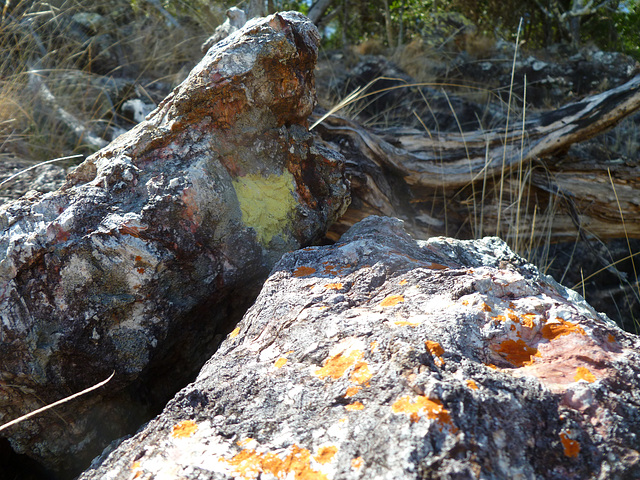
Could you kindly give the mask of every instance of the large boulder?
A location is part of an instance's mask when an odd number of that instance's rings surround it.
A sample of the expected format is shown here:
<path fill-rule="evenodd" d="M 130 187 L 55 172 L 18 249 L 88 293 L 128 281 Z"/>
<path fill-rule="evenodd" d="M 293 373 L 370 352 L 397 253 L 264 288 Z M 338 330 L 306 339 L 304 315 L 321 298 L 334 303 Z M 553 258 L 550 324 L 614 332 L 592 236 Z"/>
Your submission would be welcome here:
<path fill-rule="evenodd" d="M 238 479 L 276 478 L 315 479 L 640 479 L 640 341 L 592 309 L 579 295 L 567 290 L 510 251 L 497 237 L 467 242 L 440 237 L 415 242 L 398 220 L 371 216 L 351 228 L 336 245 L 308 248 L 285 255 L 273 270 L 258 299 L 192 383 L 177 394 L 162 413 L 135 436 L 123 442 L 106 460 L 79 478 L 86 480 L 125 478 Z"/>
<path fill-rule="evenodd" d="M 5 422 L 89 386 L 116 372 L 108 387 L 2 432 L 17 452 L 28 454 L 63 476 L 82 470 L 107 442 L 137 428 L 161 409 L 176 391 L 190 381 L 254 299 L 271 268 L 283 253 L 315 242 L 348 205 L 348 187 L 340 155 L 313 144 L 306 122 L 315 104 L 314 76 L 319 37 L 316 27 L 299 13 L 289 12 L 255 20 L 209 50 L 201 62 L 146 120 L 82 163 L 59 190 L 48 194 L 29 194 L 0 208 L 0 422 Z"/>

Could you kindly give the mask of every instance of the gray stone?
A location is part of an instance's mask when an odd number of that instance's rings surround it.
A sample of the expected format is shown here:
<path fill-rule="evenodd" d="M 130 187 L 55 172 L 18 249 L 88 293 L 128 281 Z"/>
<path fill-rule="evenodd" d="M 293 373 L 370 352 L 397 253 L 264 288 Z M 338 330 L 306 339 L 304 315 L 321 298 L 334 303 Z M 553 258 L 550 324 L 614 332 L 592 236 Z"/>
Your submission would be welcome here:
<path fill-rule="evenodd" d="M 640 341 L 594 311 L 586 302 L 525 262 L 496 237 L 468 242 L 441 237 L 416 242 L 404 230 L 400 220 L 370 217 L 352 227 L 335 246 L 311 247 L 285 255 L 272 271 L 257 300 L 192 383 L 177 394 L 161 414 L 135 436 L 123 442 L 100 466 L 81 475 L 82 480 L 126 478 L 239 479 L 276 478 L 315 479 L 640 479 Z"/>

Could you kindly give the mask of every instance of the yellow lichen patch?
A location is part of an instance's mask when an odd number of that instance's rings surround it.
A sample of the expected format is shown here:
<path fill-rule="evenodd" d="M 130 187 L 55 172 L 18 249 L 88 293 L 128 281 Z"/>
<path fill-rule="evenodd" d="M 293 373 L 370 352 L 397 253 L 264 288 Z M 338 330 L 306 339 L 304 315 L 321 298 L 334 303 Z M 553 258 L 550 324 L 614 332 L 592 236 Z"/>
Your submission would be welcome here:
<path fill-rule="evenodd" d="M 357 401 L 355 402 L 354 402 L 345 406 L 345 409 L 351 411 L 356 411 L 364 409 L 364 405 L 361 402 Z"/>
<path fill-rule="evenodd" d="M 325 464 L 331 462 L 333 458 L 337 452 L 337 447 L 333 446 L 323 446 L 318 449 L 318 453 L 313 457 L 315 461 L 321 464 Z"/>
<path fill-rule="evenodd" d="M 466 382 L 468 388 L 472 389 L 473 390 L 477 390 L 478 388 L 478 386 L 474 380 L 470 379 L 469 378 Z"/>
<path fill-rule="evenodd" d="M 172 432 L 172 437 L 177 438 L 185 438 L 190 436 L 197 431 L 198 427 L 196 423 L 190 420 L 186 420 L 174 425 Z"/>
<path fill-rule="evenodd" d="M 394 306 L 400 303 L 404 302 L 404 296 L 402 295 L 390 295 L 381 301 L 380 305 L 381 307 L 385 307 Z"/>
<path fill-rule="evenodd" d="M 275 235 L 282 234 L 289 222 L 289 217 L 295 210 L 297 203 L 294 195 L 295 183 L 293 175 L 286 170 L 280 175 L 272 175 L 250 174 L 232 179 L 232 184 L 235 190 L 242 216 L 242 220 L 245 225 L 254 229 L 256 233 L 257 240 L 266 247 Z"/>
<path fill-rule="evenodd" d="M 273 453 L 260 453 L 255 450 L 249 449 L 243 450 L 228 461 L 229 465 L 236 468 L 234 478 L 245 480 L 253 480 L 258 478 L 265 474 L 270 474 L 277 478 L 286 478 L 298 480 L 327 480 L 326 475 L 313 469 L 311 465 L 312 458 L 309 450 L 301 448 L 294 444 L 290 448 L 289 452 L 284 459 Z"/>
<path fill-rule="evenodd" d="M 421 415 L 425 415 L 430 419 L 434 419 L 443 424 L 452 425 L 450 414 L 443 406 L 441 402 L 437 400 L 431 400 L 425 396 L 419 395 L 414 398 L 409 396 L 401 397 L 393 403 L 392 408 L 393 413 L 401 413 L 409 415 L 412 422 L 419 422 Z"/>
<path fill-rule="evenodd" d="M 567 433 L 559 433 L 560 439 L 563 446 L 565 456 L 573 458 L 577 457 L 580 451 L 580 446 L 579 442 L 568 437 Z"/>
<path fill-rule="evenodd" d="M 349 387 L 348 387 L 344 395 L 345 398 L 348 398 L 353 396 L 356 395 L 361 388 L 360 386 L 351 386 Z"/>
<path fill-rule="evenodd" d="M 597 378 L 585 367 L 578 367 L 575 375 L 573 380 L 577 382 L 581 380 L 584 380 L 590 383 L 594 382 Z"/>
<path fill-rule="evenodd" d="M 362 458 L 363 457 L 356 457 L 351 460 L 351 467 L 355 469 L 359 469 L 363 467 L 364 462 Z"/>
<path fill-rule="evenodd" d="M 330 283 L 325 285 L 325 288 L 331 290 L 340 290 L 343 288 L 343 284 L 341 283 Z"/>
<path fill-rule="evenodd" d="M 296 270 L 292 274 L 296 277 L 302 277 L 310 275 L 316 272 L 316 268 L 304 266 L 300 266 L 296 268 Z"/>
<path fill-rule="evenodd" d="M 576 333 L 582 335 L 586 335 L 585 331 L 579 326 L 575 323 L 568 322 L 561 318 L 557 317 L 556 320 L 559 323 L 548 323 L 543 326 L 541 330 L 542 336 L 546 339 L 550 341 L 560 336 L 567 335 L 572 333 Z"/>
<path fill-rule="evenodd" d="M 347 354 L 339 353 L 336 355 L 325 360 L 323 367 L 317 370 L 315 373 L 319 378 L 323 379 L 329 377 L 336 379 L 340 378 L 350 367 L 363 358 L 363 352 L 359 350 L 353 350 Z"/>
<path fill-rule="evenodd" d="M 275 368 L 279 368 L 278 369 L 282 367 L 287 363 L 288 359 L 285 357 L 279 357 L 274 363 Z"/>
<path fill-rule="evenodd" d="M 399 285 L 403 286 L 401 285 L 406 285 L 408 282 L 408 280 L 404 279 L 400 281 L 399 284 Z"/>
<path fill-rule="evenodd" d="M 229 336 L 230 338 L 234 338 L 238 335 L 240 331 L 240 327 L 236 327 L 232 332 L 230 332 Z"/>
<path fill-rule="evenodd" d="M 538 350 L 528 345 L 522 340 L 516 340 L 508 339 L 491 348 L 508 362 L 517 367 L 533 364 L 533 356 L 539 356 Z"/>

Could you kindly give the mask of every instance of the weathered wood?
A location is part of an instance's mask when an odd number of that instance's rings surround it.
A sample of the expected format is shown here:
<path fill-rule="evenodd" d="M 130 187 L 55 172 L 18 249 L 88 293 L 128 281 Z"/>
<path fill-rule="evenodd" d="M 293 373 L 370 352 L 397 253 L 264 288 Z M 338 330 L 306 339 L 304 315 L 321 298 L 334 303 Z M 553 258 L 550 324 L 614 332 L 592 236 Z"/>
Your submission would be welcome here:
<path fill-rule="evenodd" d="M 640 222 L 631 221 L 640 214 L 638 165 L 617 161 L 596 162 L 566 157 L 569 147 L 606 131 L 640 108 L 640 75 L 623 85 L 554 110 L 531 116 L 523 123 L 521 118 L 512 118 L 509 129 L 440 134 L 401 128 L 373 131 L 338 116 L 330 116 L 317 126 L 317 135 L 339 149 L 350 160 L 349 167 L 354 182 L 353 203 L 346 215 L 333 229 L 335 238 L 354 222 L 372 213 L 399 216 L 410 222 L 415 232 L 422 235 L 453 234 L 468 236 L 495 234 L 525 242 L 549 238 L 556 240 L 575 238 L 577 234 L 602 238 L 625 237 L 624 225 L 630 237 L 640 238 Z M 621 215 L 627 220 L 623 226 Z"/>

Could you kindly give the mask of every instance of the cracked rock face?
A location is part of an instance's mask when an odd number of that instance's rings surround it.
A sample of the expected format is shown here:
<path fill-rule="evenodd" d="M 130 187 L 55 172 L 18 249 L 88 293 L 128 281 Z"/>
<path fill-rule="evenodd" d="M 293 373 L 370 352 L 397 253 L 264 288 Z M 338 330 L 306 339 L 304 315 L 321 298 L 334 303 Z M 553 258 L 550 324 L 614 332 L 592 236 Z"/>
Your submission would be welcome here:
<path fill-rule="evenodd" d="M 139 424 L 191 379 L 214 350 L 217 339 L 255 297 L 268 272 L 284 252 L 300 248 L 321 237 L 348 204 L 348 189 L 340 155 L 313 144 L 306 123 L 315 103 L 314 70 L 319 39 L 317 28 L 299 13 L 289 12 L 255 20 L 211 49 L 183 83 L 174 90 L 146 120 L 79 165 L 61 189 L 50 194 L 26 196 L 0 208 L 0 377 L 0 423 L 7 421 L 99 382 L 115 370 L 115 376 L 106 389 L 4 431 L 14 450 L 31 456 L 59 473 L 69 474 L 83 467 L 109 441 Z"/>
<path fill-rule="evenodd" d="M 405 231 L 400 220 L 371 217 L 355 225 L 334 246 L 312 247 L 286 254 L 273 270 L 257 300 L 191 384 L 178 393 L 161 414 L 134 437 L 125 441 L 99 466 L 82 474 L 81 479 L 129 478 L 240 479 L 275 478 L 316 479 L 506 479 L 623 479 L 640 477 L 640 359 L 638 339 L 600 315 L 573 292 L 568 291 L 511 252 L 498 238 L 465 242 L 441 237 L 416 242 Z"/>

